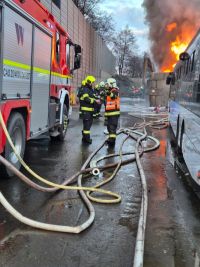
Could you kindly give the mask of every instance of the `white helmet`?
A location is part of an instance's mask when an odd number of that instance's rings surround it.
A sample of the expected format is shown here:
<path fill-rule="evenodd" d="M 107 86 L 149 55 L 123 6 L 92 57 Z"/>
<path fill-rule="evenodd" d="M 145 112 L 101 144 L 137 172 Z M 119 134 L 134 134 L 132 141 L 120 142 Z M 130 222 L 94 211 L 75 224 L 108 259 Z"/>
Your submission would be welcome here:
<path fill-rule="evenodd" d="M 107 84 L 110 85 L 108 86 L 112 88 L 117 87 L 116 80 L 113 78 L 109 78 L 108 80 L 107 78 Z"/>
<path fill-rule="evenodd" d="M 104 87 L 105 86 L 105 82 L 103 81 L 102 80 L 99 84 L 99 87 Z"/>

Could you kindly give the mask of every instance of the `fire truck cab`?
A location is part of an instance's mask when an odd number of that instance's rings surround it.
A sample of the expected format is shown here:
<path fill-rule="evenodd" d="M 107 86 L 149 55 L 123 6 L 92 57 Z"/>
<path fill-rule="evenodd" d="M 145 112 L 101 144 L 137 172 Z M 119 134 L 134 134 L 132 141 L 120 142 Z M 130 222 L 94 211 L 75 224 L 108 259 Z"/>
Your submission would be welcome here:
<path fill-rule="evenodd" d="M 23 157 L 27 140 L 37 137 L 43 133 L 48 132 L 51 137 L 63 140 L 66 133 L 70 108 L 70 81 L 74 70 L 80 68 L 81 52 L 81 47 L 73 43 L 69 36 L 66 32 L 49 12 L 42 5 L 38 0 L 0 0 L 0 105 L 0 109 L 10 135 L 19 154 Z M 0 127 L 0 153 L 14 165 L 19 169 L 20 164 L 7 141 L 1 126 Z M 9 170 L 5 169 L 7 175 L 12 176 L 12 174 Z"/>

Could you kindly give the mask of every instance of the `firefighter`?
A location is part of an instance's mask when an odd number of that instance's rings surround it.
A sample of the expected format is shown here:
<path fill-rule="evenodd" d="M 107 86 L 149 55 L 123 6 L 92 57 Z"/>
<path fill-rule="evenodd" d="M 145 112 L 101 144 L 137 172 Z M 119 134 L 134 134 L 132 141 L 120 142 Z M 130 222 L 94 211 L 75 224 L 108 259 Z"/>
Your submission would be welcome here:
<path fill-rule="evenodd" d="M 101 101 L 101 103 L 104 103 L 105 106 L 105 82 L 103 81 L 102 80 L 99 84 L 99 93 Z M 101 111 L 101 106 L 100 109 Z M 102 104 L 100 105 L 102 106 Z"/>
<path fill-rule="evenodd" d="M 106 88 L 108 88 L 108 85 L 106 81 L 106 83 L 103 81 L 99 83 L 99 90 L 101 102 L 101 107 L 103 103 L 104 107 L 106 107 L 106 95 L 107 97 L 106 92 L 107 92 Z M 104 119 L 105 117 L 104 125 L 107 126 L 107 118 L 105 115 Z"/>
<path fill-rule="evenodd" d="M 85 85 L 81 91 L 80 98 L 80 103 L 83 121 L 82 141 L 85 143 L 91 144 L 92 143 L 92 139 L 90 137 L 90 131 L 93 121 L 94 103 L 99 101 L 97 100 L 95 100 L 95 93 L 93 87 L 93 85 L 95 81 L 96 80 L 94 76 L 87 76 L 85 80 L 86 84 Z"/>
<path fill-rule="evenodd" d="M 101 113 L 100 113 L 103 102 L 105 107 L 105 82 L 103 81 L 102 80 L 99 84 L 98 88 L 98 92 L 100 100 L 100 104 L 98 106 L 98 116 L 101 117 L 102 117 Z"/>
<path fill-rule="evenodd" d="M 99 89 L 99 85 L 97 84 L 95 87 L 94 91 L 95 93 L 95 99 L 99 101 L 95 101 L 94 105 L 94 109 L 93 118 L 98 118 L 100 117 L 101 103 L 101 98 Z"/>
<path fill-rule="evenodd" d="M 109 137 L 107 142 L 110 147 L 111 147 L 115 146 L 116 136 L 117 127 L 120 114 L 120 104 L 119 89 L 118 89 L 116 84 L 116 80 L 112 78 L 109 78 L 106 83 L 106 92 L 105 111 L 105 118 L 107 118 L 107 128 L 109 135 Z"/>
<path fill-rule="evenodd" d="M 81 83 L 81 85 L 82 86 L 78 87 L 77 92 L 77 96 L 79 99 L 79 103 L 80 101 L 80 97 L 82 93 L 82 91 L 86 84 L 86 82 L 84 79 Z M 80 104 L 79 113 L 79 118 L 82 119 L 81 102 Z"/>

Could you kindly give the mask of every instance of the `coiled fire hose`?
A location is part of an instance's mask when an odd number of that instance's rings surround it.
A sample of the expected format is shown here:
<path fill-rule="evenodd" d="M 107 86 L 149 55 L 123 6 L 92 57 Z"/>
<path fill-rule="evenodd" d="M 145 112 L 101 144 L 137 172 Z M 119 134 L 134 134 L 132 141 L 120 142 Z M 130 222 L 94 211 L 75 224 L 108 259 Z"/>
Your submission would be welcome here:
<path fill-rule="evenodd" d="M 86 222 L 79 226 L 74 227 L 55 225 L 47 224 L 35 221 L 25 217 L 15 210 L 7 201 L 3 195 L 0 191 L 0 201 L 5 208 L 16 218 L 22 222 L 30 226 L 37 228 L 46 230 L 63 232 L 76 233 L 80 233 L 91 225 L 94 220 L 95 212 L 93 207 L 87 197 L 84 191 L 90 191 L 103 193 L 115 197 L 116 199 L 107 201 L 103 200 L 103 203 L 118 203 L 121 201 L 121 197 L 117 194 L 113 193 L 109 191 L 96 188 L 88 187 L 82 187 L 82 174 L 79 174 L 78 179 L 78 186 L 71 186 L 61 185 L 48 181 L 37 174 L 28 167 L 21 157 L 17 153 L 12 141 L 10 137 L 3 119 L 1 112 L 0 113 L 0 124 L 1 124 L 8 141 L 14 152 L 17 157 L 26 170 L 36 178 L 42 182 L 51 186 L 57 189 L 79 190 L 79 192 L 86 206 L 89 211 L 89 218 Z M 101 145 L 88 159 L 82 167 L 81 171 L 83 171 L 94 156 L 104 145 L 105 140 Z M 45 188 L 39 188 L 45 191 Z M 100 198 L 97 202 L 101 202 Z"/>
<path fill-rule="evenodd" d="M 0 111 L 0 123 L 6 135 L 8 141 L 19 160 L 26 170 L 36 178 L 47 185 L 51 186 L 50 188 L 46 188 L 39 185 L 33 182 L 19 171 L 17 170 L 8 162 L 0 155 L 0 161 L 8 167 L 13 169 L 11 170 L 24 181 L 36 189 L 45 192 L 52 192 L 61 189 L 75 190 L 79 190 L 79 191 L 84 202 L 89 211 L 90 215 L 88 220 L 80 226 L 73 227 L 69 226 L 54 225 L 38 222 L 25 217 L 15 210 L 7 201 L 4 197 L 0 191 L 0 201 L 5 208 L 16 218 L 22 222 L 30 226 L 37 228 L 46 230 L 63 232 L 76 233 L 80 233 L 91 225 L 94 220 L 95 214 L 94 209 L 89 200 L 89 199 L 100 203 L 118 203 L 121 201 L 121 197 L 118 195 L 109 191 L 100 189 L 98 187 L 106 183 L 104 182 L 99 184 L 94 187 L 82 187 L 82 174 L 93 170 L 93 168 L 85 169 L 89 163 L 100 149 L 104 146 L 106 139 L 99 148 L 95 150 L 82 167 L 81 171 L 74 175 L 69 179 L 67 180 L 61 185 L 48 181 L 40 176 L 30 169 L 17 153 L 7 130 L 1 113 Z M 120 161 L 117 163 L 108 165 L 103 167 L 98 168 L 102 170 L 108 168 L 112 168 L 117 165 L 115 170 L 116 174 L 120 166 L 128 163 L 134 161 L 135 155 L 130 159 L 122 161 L 122 155 L 133 154 L 136 152 L 129 153 L 122 153 L 122 147 L 126 140 L 130 137 L 135 140 L 138 139 L 132 135 L 135 134 L 141 136 L 141 132 L 136 132 L 135 127 L 131 129 L 120 130 L 119 134 L 123 133 L 129 136 L 124 140 L 122 145 L 121 145 L 119 154 L 109 155 L 107 157 L 120 157 Z M 110 196 L 115 197 L 115 199 L 105 200 L 98 199 L 91 196 L 89 192 L 99 192 Z M 150 137 L 148 138 L 157 144 L 152 148 L 146 149 L 143 151 L 147 152 L 157 148 L 159 146 L 159 142 L 154 138 Z M 78 175 L 78 186 L 65 186 L 74 181 Z M 139 152 L 140 141 L 139 140 L 138 150 L 139 158 L 143 152 L 141 148 Z M 98 160 L 98 162 L 106 158 L 105 157 Z M 84 191 L 87 191 L 87 197 L 86 195 Z M 113 174 L 109 179 L 112 179 Z"/>
<path fill-rule="evenodd" d="M 89 218 L 82 224 L 76 227 L 56 225 L 48 224 L 35 221 L 25 217 L 13 208 L 5 198 L 0 190 L 0 202 L 6 209 L 11 214 L 16 218 L 23 223 L 33 227 L 45 230 L 72 233 L 79 233 L 88 228 L 93 222 L 95 218 L 95 211 L 90 201 L 90 200 L 101 203 L 118 203 L 122 198 L 116 194 L 106 190 L 97 188 L 107 183 L 113 179 L 122 165 L 127 164 L 136 160 L 137 166 L 141 177 L 142 187 L 142 200 L 138 228 L 135 250 L 134 263 L 133 267 L 143 267 L 144 245 L 146 224 L 148 201 L 146 180 L 140 160 L 141 155 L 145 152 L 149 152 L 158 148 L 160 143 L 157 139 L 147 135 L 145 127 L 146 126 L 145 121 L 141 124 L 135 124 L 134 127 L 126 129 L 120 129 L 119 134 L 126 134 L 127 136 L 123 141 L 120 147 L 119 154 L 113 154 L 105 156 L 93 161 L 93 165 L 91 162 L 96 153 L 104 146 L 106 140 L 93 152 L 84 164 L 79 172 L 74 175 L 60 185 L 50 182 L 38 175 L 30 169 L 17 153 L 5 125 L 2 115 L 0 110 L 0 121 L 9 143 L 13 149 L 14 152 L 26 170 L 39 180 L 51 186 L 50 188 L 43 187 L 33 182 L 19 171 L 0 155 L 0 162 L 13 171 L 21 179 L 35 189 L 45 192 L 52 192 L 61 189 L 71 189 L 78 190 L 89 212 Z M 82 187 L 82 174 L 96 170 L 98 171 L 115 167 L 117 167 L 109 178 L 93 187 Z M 135 151 L 132 152 L 122 153 L 122 149 L 123 145 L 129 137 L 136 141 L 136 146 Z M 98 167 L 96 163 L 111 157 L 119 157 L 120 159 L 118 163 L 110 164 Z M 117 198 L 113 200 L 104 200 L 90 196 L 91 192 L 100 192 Z M 156 129 L 162 129 L 166 127 L 167 120 L 157 120 L 159 121 L 154 121 L 148 124 L 149 127 L 155 127 Z M 147 148 L 143 148 L 142 143 L 143 139 L 148 139 L 154 142 L 155 145 Z M 67 186 L 67 184 L 74 182 L 78 176 L 78 186 Z M 127 160 L 122 160 L 123 155 L 135 155 Z M 136 129 L 143 129 L 143 133 L 136 131 Z M 89 163 L 92 167 L 86 169 Z M 139 136 L 138 139 L 134 135 Z M 85 191 L 87 191 L 87 195 L 86 197 Z"/>
<path fill-rule="evenodd" d="M 129 138 L 129 134 L 123 141 L 120 147 L 119 154 L 120 159 L 113 173 L 110 177 L 103 181 L 99 183 L 94 187 L 97 188 L 98 188 L 103 185 L 111 181 L 116 175 L 120 168 L 122 164 L 122 148 L 124 144 L 127 140 Z M 93 197 L 90 195 L 91 191 L 86 193 L 88 198 L 92 201 L 94 202 L 98 202 L 98 199 L 94 197 Z"/>
<path fill-rule="evenodd" d="M 28 166 L 17 152 L 9 134 L 2 116 L 2 114 L 0 111 L 0 123 L 3 129 L 7 139 L 16 156 L 21 164 L 26 170 L 29 173 L 35 178 L 40 181 L 50 186 L 58 189 L 73 190 L 80 190 L 97 192 L 105 194 L 117 198 L 113 200 L 109 200 L 109 203 L 118 203 L 121 201 L 121 197 L 117 194 L 110 191 L 105 190 L 92 187 L 72 186 L 67 186 L 60 184 L 55 183 L 48 180 L 42 177 L 35 172 Z M 85 162 L 87 163 L 85 167 L 84 164 L 81 170 L 85 169 L 88 164 L 88 163 L 94 156 L 104 145 L 106 140 L 105 140 L 99 148 L 94 152 L 92 154 L 88 160 Z"/>

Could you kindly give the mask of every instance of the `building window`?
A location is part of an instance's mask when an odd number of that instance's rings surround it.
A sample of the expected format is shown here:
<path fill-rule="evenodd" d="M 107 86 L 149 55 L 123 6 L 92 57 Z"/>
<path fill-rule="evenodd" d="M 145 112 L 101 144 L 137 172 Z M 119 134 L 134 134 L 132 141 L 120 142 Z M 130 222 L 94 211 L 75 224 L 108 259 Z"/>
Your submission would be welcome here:
<path fill-rule="evenodd" d="M 60 9 L 61 4 L 61 0 L 52 0 L 53 3 Z"/>

